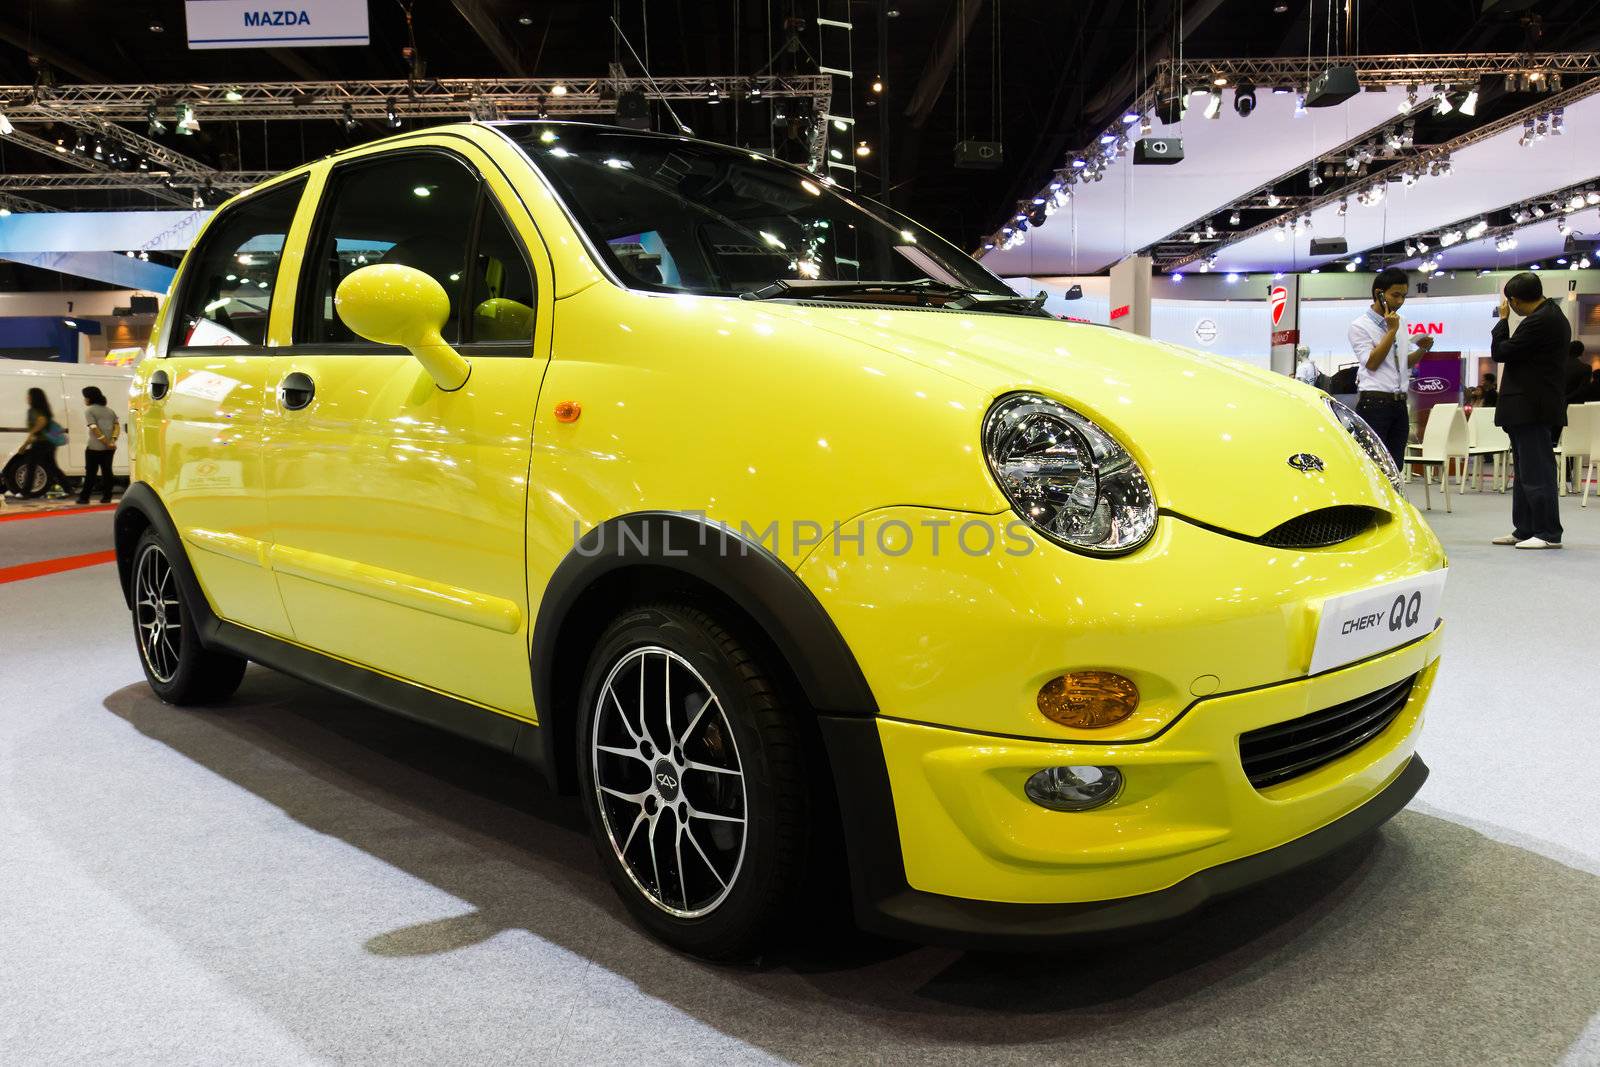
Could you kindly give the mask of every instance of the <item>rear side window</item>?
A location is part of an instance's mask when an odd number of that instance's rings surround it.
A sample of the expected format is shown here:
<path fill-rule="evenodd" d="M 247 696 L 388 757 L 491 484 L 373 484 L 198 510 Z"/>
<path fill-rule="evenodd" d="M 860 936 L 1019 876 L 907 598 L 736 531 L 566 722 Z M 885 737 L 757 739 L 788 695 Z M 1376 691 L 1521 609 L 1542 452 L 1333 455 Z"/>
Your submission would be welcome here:
<path fill-rule="evenodd" d="M 295 342 L 336 343 L 361 342 L 335 314 L 333 298 L 340 280 L 368 264 L 395 263 L 419 269 L 441 283 L 450 298 L 450 315 L 442 332 L 447 343 L 461 342 L 461 312 L 468 270 L 467 251 L 478 203 L 478 177 L 462 160 L 441 153 L 394 154 L 335 167 L 326 193 L 307 277 L 313 279 L 302 308 L 303 317 L 295 332 Z"/>
<path fill-rule="evenodd" d="M 266 343 L 271 302 L 278 283 L 279 269 L 287 234 L 306 183 L 301 180 L 251 196 L 221 211 L 191 254 L 170 347 L 174 350 L 215 347 L 262 346 Z"/>

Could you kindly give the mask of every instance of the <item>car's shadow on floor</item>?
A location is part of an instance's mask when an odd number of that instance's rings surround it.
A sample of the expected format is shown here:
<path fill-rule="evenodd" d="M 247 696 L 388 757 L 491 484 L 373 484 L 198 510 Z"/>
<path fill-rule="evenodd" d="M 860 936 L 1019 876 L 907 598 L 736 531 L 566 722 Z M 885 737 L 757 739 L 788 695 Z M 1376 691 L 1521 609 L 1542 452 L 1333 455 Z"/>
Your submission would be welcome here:
<path fill-rule="evenodd" d="M 460 916 L 392 928 L 363 944 L 370 956 L 415 961 L 485 942 L 506 931 L 528 931 L 724 1033 L 785 1058 L 809 1061 L 941 1054 L 994 1060 L 1092 1055 L 1097 1063 L 1175 1061 L 1231 1063 L 1327 1057 L 1329 1063 L 1412 1055 L 1434 1063 L 1558 1060 L 1600 1008 L 1600 940 L 1592 921 L 1600 902 L 1596 878 L 1446 821 L 1408 811 L 1365 843 L 1226 901 L 1149 937 L 1034 956 L 1004 956 L 924 948 L 870 938 L 836 927 L 808 928 L 795 949 L 744 967 L 717 967 L 682 958 L 654 942 L 631 923 L 601 872 L 575 800 L 546 792 L 528 768 L 498 753 L 362 706 L 270 672 L 252 669 L 236 701 L 216 710 L 185 710 L 163 705 L 141 684 L 111 694 L 104 706 L 147 736 L 276 807 L 298 822 L 468 903 Z M 496 991 L 488 987 L 484 1010 L 495 1010 Z"/>

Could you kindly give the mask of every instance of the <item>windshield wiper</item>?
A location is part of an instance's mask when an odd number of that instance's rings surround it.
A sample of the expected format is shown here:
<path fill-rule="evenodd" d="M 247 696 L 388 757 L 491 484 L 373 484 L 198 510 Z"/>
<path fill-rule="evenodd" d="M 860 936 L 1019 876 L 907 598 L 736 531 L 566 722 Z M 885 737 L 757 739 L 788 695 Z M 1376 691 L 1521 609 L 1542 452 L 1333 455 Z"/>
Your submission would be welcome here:
<path fill-rule="evenodd" d="M 1047 295 L 1043 291 L 1033 297 L 991 292 L 943 282 L 928 278 L 906 281 L 876 280 L 778 279 L 764 287 L 742 293 L 743 299 L 762 300 L 789 296 L 812 297 L 882 293 L 925 293 L 946 298 L 941 307 L 951 310 L 987 310 L 1047 314 L 1042 308 Z"/>
<path fill-rule="evenodd" d="M 876 280 L 778 279 L 761 288 L 741 293 L 743 299 L 757 300 L 772 299 L 787 296 L 813 296 L 846 295 L 877 292 L 932 292 L 942 295 L 959 295 L 977 291 L 937 281 L 933 279 L 925 278 L 907 281 Z"/>

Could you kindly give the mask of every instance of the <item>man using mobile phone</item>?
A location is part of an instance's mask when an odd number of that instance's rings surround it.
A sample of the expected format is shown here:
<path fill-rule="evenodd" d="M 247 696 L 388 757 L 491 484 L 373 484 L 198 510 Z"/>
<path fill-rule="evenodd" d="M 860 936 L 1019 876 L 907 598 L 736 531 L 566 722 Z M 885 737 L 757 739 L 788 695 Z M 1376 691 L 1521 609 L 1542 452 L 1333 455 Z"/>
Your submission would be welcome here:
<path fill-rule="evenodd" d="M 1410 418 L 1407 397 L 1409 371 L 1433 345 L 1431 336 L 1423 336 L 1414 347 L 1398 312 L 1408 296 L 1409 284 L 1405 271 L 1389 267 L 1373 277 L 1371 305 L 1349 326 L 1348 339 L 1357 361 L 1357 410 L 1384 442 L 1397 466 L 1403 466 L 1406 446 L 1410 436 Z"/>
<path fill-rule="evenodd" d="M 1515 471 L 1512 504 L 1513 533 L 1494 539 L 1493 543 L 1524 549 L 1560 549 L 1563 530 L 1559 517 L 1557 467 L 1552 447 L 1566 421 L 1564 378 L 1572 332 L 1565 314 L 1555 302 L 1544 297 L 1539 274 L 1524 271 L 1508 279 L 1491 334 L 1491 357 L 1502 366 L 1501 386 L 1494 420 L 1509 436 Z M 1508 318 L 1513 311 L 1523 319 L 1513 333 Z"/>

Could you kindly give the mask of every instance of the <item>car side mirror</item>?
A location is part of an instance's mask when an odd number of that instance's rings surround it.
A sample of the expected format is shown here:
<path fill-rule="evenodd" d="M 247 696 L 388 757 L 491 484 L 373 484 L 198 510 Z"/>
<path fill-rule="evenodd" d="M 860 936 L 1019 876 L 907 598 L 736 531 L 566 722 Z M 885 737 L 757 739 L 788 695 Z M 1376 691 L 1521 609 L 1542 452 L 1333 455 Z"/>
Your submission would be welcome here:
<path fill-rule="evenodd" d="M 341 281 L 335 292 L 334 307 L 341 320 L 357 335 L 369 341 L 407 348 L 443 391 L 454 391 L 464 386 L 472 369 L 467 360 L 442 338 L 441 329 L 449 316 L 449 297 L 439 282 L 419 269 L 397 264 L 376 264 L 357 269 Z"/>

